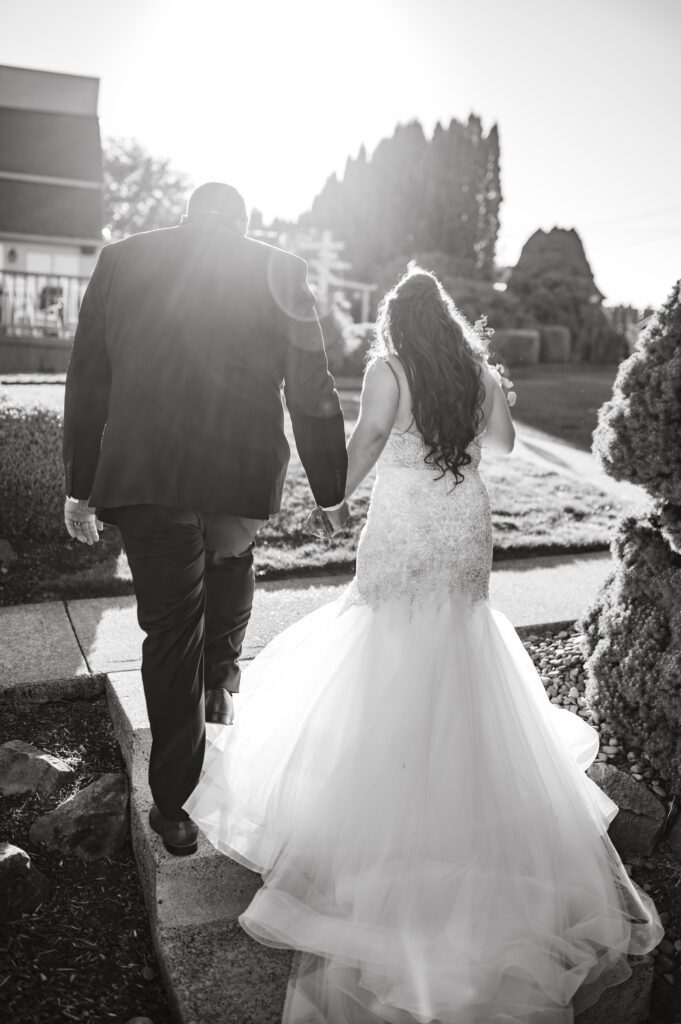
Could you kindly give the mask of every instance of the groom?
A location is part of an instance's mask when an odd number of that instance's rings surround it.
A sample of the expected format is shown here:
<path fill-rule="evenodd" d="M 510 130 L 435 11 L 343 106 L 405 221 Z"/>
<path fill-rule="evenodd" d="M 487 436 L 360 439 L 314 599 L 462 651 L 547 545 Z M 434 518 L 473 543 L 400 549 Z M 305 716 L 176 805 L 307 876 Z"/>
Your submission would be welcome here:
<path fill-rule="evenodd" d="M 258 527 L 279 509 L 290 451 L 284 432 L 282 384 L 297 447 L 315 498 L 334 530 L 348 517 L 344 497 L 347 462 L 343 418 L 306 274 L 306 263 L 292 254 L 246 237 L 247 215 L 242 196 L 228 184 L 208 183 L 194 190 L 179 226 L 134 235 L 104 247 L 84 296 L 67 374 L 64 411 L 65 521 L 70 535 L 84 543 L 96 543 L 103 521 L 119 526 L 132 574 L 140 626 L 144 631 L 142 676 L 152 738 L 148 777 L 153 799 L 149 820 L 172 854 L 195 853 L 198 828 L 181 807 L 198 782 L 205 750 L 205 721 L 231 724 L 234 714 L 232 696 L 240 687 L 239 657 L 254 598 L 253 547 Z"/>

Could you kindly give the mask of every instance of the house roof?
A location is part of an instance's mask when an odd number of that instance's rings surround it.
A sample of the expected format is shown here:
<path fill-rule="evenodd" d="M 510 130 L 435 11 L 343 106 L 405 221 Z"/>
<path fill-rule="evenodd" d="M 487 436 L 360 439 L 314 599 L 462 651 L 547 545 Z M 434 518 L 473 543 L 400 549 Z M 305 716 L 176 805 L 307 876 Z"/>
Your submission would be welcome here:
<path fill-rule="evenodd" d="M 96 116 L 99 82 L 98 78 L 14 66 L 0 65 L 0 107 L 14 107 L 38 111 L 47 111 Z"/>
<path fill-rule="evenodd" d="M 101 141 L 97 117 L 56 113 L 51 113 L 0 107 L 0 138 L 4 141 L 0 153 L 0 173 L 16 173 L 92 181 L 101 184 L 102 174 Z"/>
<path fill-rule="evenodd" d="M 100 189 L 93 189 L 15 181 L 0 178 L 0 229 L 3 233 L 35 235 L 64 238 L 100 240 L 103 220 L 102 195 Z"/>

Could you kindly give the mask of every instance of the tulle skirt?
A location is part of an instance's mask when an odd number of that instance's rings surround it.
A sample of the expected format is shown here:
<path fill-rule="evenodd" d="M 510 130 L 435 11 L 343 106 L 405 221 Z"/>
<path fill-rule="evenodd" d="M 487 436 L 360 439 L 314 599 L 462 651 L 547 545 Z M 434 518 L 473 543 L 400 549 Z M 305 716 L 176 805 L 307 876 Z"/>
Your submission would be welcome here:
<path fill-rule="evenodd" d="M 414 607 L 401 598 L 385 602 L 378 608 L 341 598 L 302 619 L 277 637 L 245 670 L 233 728 L 209 725 L 203 775 L 184 807 L 217 849 L 262 875 L 264 884 L 239 919 L 247 933 L 264 944 L 300 950 L 290 982 L 283 1019 L 289 1024 L 363 1024 L 369 1022 L 468 1024 L 569 1024 L 607 988 L 631 976 L 628 954 L 642 955 L 656 946 L 665 933 L 652 899 L 629 878 L 606 830 L 619 807 L 584 773 L 598 751 L 598 732 L 581 718 L 552 704 L 510 621 L 483 599 L 470 605 L 455 595 L 434 593 Z"/>

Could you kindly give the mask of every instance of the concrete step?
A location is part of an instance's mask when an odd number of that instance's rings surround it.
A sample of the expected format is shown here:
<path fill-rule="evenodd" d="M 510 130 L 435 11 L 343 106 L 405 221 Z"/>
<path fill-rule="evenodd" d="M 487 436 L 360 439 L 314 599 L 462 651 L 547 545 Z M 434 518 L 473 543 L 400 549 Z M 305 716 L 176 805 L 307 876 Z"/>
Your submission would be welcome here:
<path fill-rule="evenodd" d="M 151 739 L 140 671 L 111 673 L 106 680 L 107 701 L 113 725 L 131 781 L 131 835 L 151 925 L 156 952 L 176 1018 L 182 1024 L 279 1024 L 293 955 L 290 951 L 271 949 L 249 939 L 236 921 L 262 883 L 260 877 L 216 851 L 200 831 L 198 853 L 186 858 L 170 855 L 147 821 L 152 799 L 148 784 L 148 763 Z M 577 1024 L 644 1024 L 649 1014 L 654 961 L 649 957 L 631 957 L 632 976 L 624 982 L 604 992 L 597 1004 L 576 1015 Z"/>
<path fill-rule="evenodd" d="M 286 985 L 294 955 L 291 951 L 268 948 L 249 938 L 237 923 L 227 921 L 158 930 L 156 940 L 158 957 L 175 1016 L 183 1024 L 280 1024 L 286 993 Z"/>
<path fill-rule="evenodd" d="M 151 740 L 140 672 L 114 673 L 107 678 L 107 700 L 113 725 L 131 781 L 131 838 L 149 910 L 157 926 L 174 927 L 218 921 L 234 921 L 247 906 L 261 882 L 259 875 L 243 867 L 217 851 L 199 831 L 198 852 L 186 858 L 172 855 L 165 848 L 161 839 L 148 823 L 148 814 L 152 801 L 148 780 L 148 763 Z"/>

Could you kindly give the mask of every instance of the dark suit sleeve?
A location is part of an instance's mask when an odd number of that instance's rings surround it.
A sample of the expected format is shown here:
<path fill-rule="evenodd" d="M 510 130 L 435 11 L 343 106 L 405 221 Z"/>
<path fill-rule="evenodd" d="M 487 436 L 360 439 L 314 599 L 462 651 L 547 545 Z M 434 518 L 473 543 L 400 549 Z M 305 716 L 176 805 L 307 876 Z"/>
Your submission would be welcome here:
<path fill-rule="evenodd" d="M 105 346 L 105 319 L 102 286 L 104 275 L 104 250 L 102 250 L 93 274 L 84 294 L 67 372 L 64 405 L 63 457 L 64 461 L 66 495 L 86 500 L 90 496 L 96 470 L 103 431 L 107 419 L 111 379 L 109 362 Z"/>
<path fill-rule="evenodd" d="M 315 301 L 307 283 L 307 268 L 304 260 L 289 257 L 285 265 L 285 278 L 282 290 L 284 301 L 279 303 L 284 325 L 287 346 L 284 385 L 286 403 L 291 417 L 296 446 L 307 475 L 316 502 L 323 506 L 334 506 L 344 499 L 347 470 L 347 457 L 343 414 L 333 378 L 329 371 L 322 333 L 315 307 Z"/>

